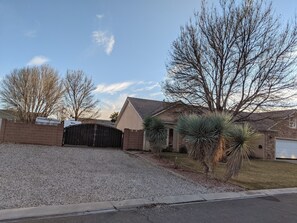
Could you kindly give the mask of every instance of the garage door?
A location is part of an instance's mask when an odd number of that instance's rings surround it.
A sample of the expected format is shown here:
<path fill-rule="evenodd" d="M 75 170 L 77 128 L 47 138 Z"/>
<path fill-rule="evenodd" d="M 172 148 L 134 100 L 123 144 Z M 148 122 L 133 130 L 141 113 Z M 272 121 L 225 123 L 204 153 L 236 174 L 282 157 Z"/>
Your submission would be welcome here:
<path fill-rule="evenodd" d="M 282 158 L 297 159 L 297 141 L 293 140 L 290 140 L 276 139 L 276 158 Z"/>

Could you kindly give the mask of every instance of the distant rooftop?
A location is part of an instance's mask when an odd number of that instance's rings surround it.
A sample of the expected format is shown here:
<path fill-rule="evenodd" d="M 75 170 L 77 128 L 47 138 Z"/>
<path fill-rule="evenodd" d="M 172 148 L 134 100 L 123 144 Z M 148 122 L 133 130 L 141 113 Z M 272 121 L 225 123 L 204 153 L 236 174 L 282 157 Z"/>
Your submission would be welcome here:
<path fill-rule="evenodd" d="M 296 113 L 297 110 L 295 109 L 290 109 L 288 110 L 282 110 L 266 112 L 260 112 L 251 114 L 246 120 L 253 128 L 259 130 L 259 131 L 263 131 L 268 130 L 279 121 L 283 119 L 291 116 Z"/>
<path fill-rule="evenodd" d="M 113 122 L 110 121 L 112 120 L 96 119 L 84 118 L 80 118 L 79 121 L 83 122 L 81 123 L 90 124 L 96 124 L 108 126 L 114 127 L 115 125 L 115 123 Z"/>
<path fill-rule="evenodd" d="M 4 109 L 0 109 L 0 118 L 6 119 L 9 120 L 16 120 L 19 118 L 16 116 L 16 112 L 12 110 Z"/>

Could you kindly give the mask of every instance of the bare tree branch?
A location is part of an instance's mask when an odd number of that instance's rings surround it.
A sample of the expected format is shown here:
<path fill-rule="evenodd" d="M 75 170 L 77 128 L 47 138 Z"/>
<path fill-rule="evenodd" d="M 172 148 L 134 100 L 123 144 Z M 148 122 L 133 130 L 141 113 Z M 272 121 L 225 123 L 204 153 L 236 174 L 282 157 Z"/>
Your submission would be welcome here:
<path fill-rule="evenodd" d="M 181 28 L 180 36 L 173 42 L 170 54 L 170 60 L 167 66 L 167 79 L 163 84 L 163 90 L 169 100 L 180 100 L 195 105 L 207 107 L 211 111 L 223 111 L 232 112 L 234 117 L 244 112 L 252 113 L 264 107 L 276 107 L 294 105 L 289 99 L 297 95 L 296 88 L 297 33 L 297 23 L 288 23 L 284 26 L 274 14 L 271 2 L 267 3 L 263 0 L 243 0 L 240 4 L 232 0 L 220 0 L 220 8 L 208 7 L 204 1 L 199 13 L 194 13 L 194 19 Z"/>
<path fill-rule="evenodd" d="M 20 121 L 34 122 L 37 116 L 41 116 L 46 117 L 56 112 L 59 107 L 63 93 L 63 86 L 59 78 L 57 71 L 46 65 L 39 67 L 28 67 L 20 69 L 16 69 L 2 80 L 0 94 L 1 101 L 6 107 L 17 111 Z"/>
<path fill-rule="evenodd" d="M 87 77 L 83 71 L 79 70 L 73 71 L 68 69 L 64 82 L 65 89 L 64 102 L 64 111 L 68 115 L 72 117 L 76 120 L 80 118 L 95 118 L 100 115 L 100 111 L 97 106 L 99 101 L 94 98 L 93 92 L 95 89 L 92 79 Z"/>

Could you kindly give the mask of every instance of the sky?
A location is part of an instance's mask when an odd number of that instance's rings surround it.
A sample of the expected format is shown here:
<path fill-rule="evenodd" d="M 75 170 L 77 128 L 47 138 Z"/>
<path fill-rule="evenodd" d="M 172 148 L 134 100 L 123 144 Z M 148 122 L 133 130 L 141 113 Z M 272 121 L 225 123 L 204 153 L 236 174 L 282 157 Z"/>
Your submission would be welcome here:
<path fill-rule="evenodd" d="M 0 79 L 14 69 L 29 66 L 48 64 L 58 70 L 62 78 L 68 69 L 73 70 L 82 70 L 93 79 L 96 89 L 94 93 L 96 98 L 100 100 L 101 119 L 108 119 L 111 113 L 120 110 L 127 96 L 161 100 L 165 99 L 159 84 L 166 78 L 166 64 L 169 60 L 169 53 L 172 42 L 179 36 L 180 27 L 188 22 L 194 11 L 199 10 L 201 0 L 63 0 L 0 0 Z M 287 19 L 293 18 L 297 10 L 297 0 L 274 0 L 273 3 L 276 13 Z M 211 0 L 207 2 L 217 4 L 218 0 Z"/>

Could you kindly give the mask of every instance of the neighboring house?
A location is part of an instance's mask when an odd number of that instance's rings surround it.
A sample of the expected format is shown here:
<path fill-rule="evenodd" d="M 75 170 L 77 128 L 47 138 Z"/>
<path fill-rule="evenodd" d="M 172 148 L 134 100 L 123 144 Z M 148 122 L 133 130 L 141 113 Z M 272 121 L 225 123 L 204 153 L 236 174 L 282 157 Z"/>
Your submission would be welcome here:
<path fill-rule="evenodd" d="M 11 121 L 16 121 L 21 122 L 21 120 L 17 113 L 17 111 L 10 109 L 0 109 L 0 119 L 5 119 Z M 33 118 L 33 122 L 35 122 L 35 119 L 38 117 L 42 117 L 42 114 L 36 113 L 32 113 L 34 112 L 30 113 L 29 113 L 32 118 Z"/>
<path fill-rule="evenodd" d="M 285 110 L 283 111 L 265 112 L 252 114 L 247 120 L 256 131 L 259 132 L 259 137 L 252 145 L 255 157 L 266 159 L 287 158 L 297 159 L 297 110 Z M 174 103 L 136 98 L 128 97 L 125 102 L 120 112 L 116 123 L 115 124 L 117 128 L 123 131 L 125 128 L 133 130 L 143 130 L 143 122 L 145 118 L 150 116 L 160 118 L 168 129 L 166 146 L 172 147 L 174 151 L 178 151 L 180 147 L 184 146 L 182 138 L 175 130 L 175 126 L 179 117 L 184 114 L 199 113 L 195 107 L 186 105 L 179 101 Z M 143 150 L 149 149 L 149 145 L 144 138 Z"/>
<path fill-rule="evenodd" d="M 253 147 L 254 155 L 259 158 L 268 159 L 282 158 L 297 159 L 297 110 L 294 109 L 290 110 L 285 110 L 269 112 L 254 113 L 246 120 L 254 129 L 258 131 L 260 135 L 258 139 L 253 143 Z"/>
<path fill-rule="evenodd" d="M 110 120 L 98 119 L 85 118 L 81 118 L 78 120 L 82 122 L 82 124 L 98 124 L 106 126 L 113 127 L 115 126 L 115 123 Z"/>
<path fill-rule="evenodd" d="M 11 110 L 4 109 L 0 109 L 0 119 L 6 119 L 12 121 L 16 121 L 20 119 L 17 116 L 15 111 Z"/>

